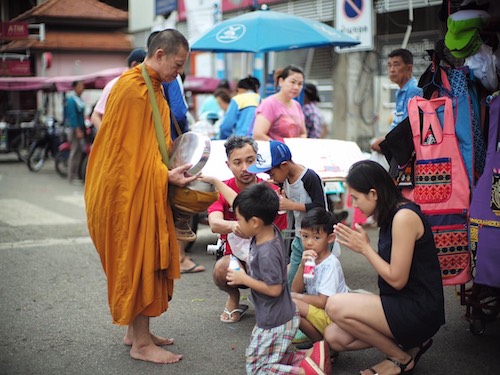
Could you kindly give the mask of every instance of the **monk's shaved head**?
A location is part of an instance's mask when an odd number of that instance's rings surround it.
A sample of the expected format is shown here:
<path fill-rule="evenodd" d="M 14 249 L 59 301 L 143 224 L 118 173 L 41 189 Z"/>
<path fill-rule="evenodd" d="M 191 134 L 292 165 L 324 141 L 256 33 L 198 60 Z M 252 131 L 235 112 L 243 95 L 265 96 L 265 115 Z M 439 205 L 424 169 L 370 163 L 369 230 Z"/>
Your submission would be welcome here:
<path fill-rule="evenodd" d="M 178 53 L 181 48 L 186 49 L 184 50 L 189 51 L 189 43 L 182 33 L 174 29 L 167 29 L 160 32 L 156 35 L 152 39 L 148 48 L 147 55 L 148 57 L 152 57 L 158 49 L 162 49 L 167 55 L 174 55 Z"/>

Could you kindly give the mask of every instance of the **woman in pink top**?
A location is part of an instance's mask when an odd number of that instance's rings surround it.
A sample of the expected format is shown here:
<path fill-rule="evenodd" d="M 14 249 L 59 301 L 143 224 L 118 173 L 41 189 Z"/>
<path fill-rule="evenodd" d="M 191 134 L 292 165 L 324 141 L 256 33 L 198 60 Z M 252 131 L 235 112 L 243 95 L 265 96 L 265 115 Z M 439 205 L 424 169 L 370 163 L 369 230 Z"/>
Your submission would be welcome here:
<path fill-rule="evenodd" d="M 253 131 L 253 136 L 255 140 L 275 140 L 283 142 L 283 138 L 307 137 L 304 116 L 300 104 L 293 99 L 300 94 L 304 81 L 304 75 L 301 69 L 295 66 L 289 65 L 281 72 L 277 79 L 277 85 L 279 91 L 263 100 L 256 110 L 256 114 Z"/>

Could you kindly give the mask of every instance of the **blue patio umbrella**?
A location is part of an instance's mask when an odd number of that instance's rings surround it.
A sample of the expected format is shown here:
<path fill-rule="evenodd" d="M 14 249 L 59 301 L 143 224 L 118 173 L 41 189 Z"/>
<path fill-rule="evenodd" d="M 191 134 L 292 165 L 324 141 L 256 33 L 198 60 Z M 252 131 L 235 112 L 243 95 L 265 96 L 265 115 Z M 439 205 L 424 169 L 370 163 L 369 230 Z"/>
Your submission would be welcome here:
<path fill-rule="evenodd" d="M 252 53 L 278 51 L 328 46 L 335 46 L 342 47 L 358 45 L 360 42 L 349 36 L 322 22 L 291 15 L 284 13 L 266 10 L 257 10 L 227 20 L 220 23 L 193 42 L 190 48 L 194 51 L 227 52 L 248 52 Z"/>

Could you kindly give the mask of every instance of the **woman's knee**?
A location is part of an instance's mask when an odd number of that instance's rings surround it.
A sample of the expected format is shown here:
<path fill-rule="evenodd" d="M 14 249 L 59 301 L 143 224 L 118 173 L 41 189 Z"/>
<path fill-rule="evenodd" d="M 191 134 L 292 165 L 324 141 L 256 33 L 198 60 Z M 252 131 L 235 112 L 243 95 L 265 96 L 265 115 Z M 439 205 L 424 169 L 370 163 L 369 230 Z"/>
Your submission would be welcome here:
<path fill-rule="evenodd" d="M 342 298 L 341 295 L 337 294 L 329 297 L 325 306 L 325 311 L 332 321 L 337 321 L 340 317 L 340 312 L 342 304 L 341 302 Z"/>
<path fill-rule="evenodd" d="M 339 340 L 340 336 L 337 331 L 338 327 L 333 323 L 330 323 L 325 329 L 323 333 L 323 337 L 330 347 L 332 349 L 339 352 L 345 350 L 344 345 L 341 344 Z"/>

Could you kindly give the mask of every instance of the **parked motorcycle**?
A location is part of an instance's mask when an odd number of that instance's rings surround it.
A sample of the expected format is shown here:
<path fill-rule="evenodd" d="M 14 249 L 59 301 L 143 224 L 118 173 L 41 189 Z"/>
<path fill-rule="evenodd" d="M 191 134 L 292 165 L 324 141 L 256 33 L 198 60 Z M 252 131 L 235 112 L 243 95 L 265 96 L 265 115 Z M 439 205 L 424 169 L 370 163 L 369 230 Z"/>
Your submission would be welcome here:
<path fill-rule="evenodd" d="M 26 162 L 30 150 L 30 146 L 33 142 L 33 140 L 38 138 L 40 132 L 43 128 L 36 117 L 30 121 L 24 121 L 13 123 L 8 123 L 4 121 L 0 121 L 0 153 L 9 153 L 13 152 L 17 153 L 19 161 L 23 161 Z M 20 119 L 30 117 L 20 117 L 23 116 L 29 116 L 30 111 L 25 111 L 29 113 L 16 112 Z"/>
<path fill-rule="evenodd" d="M 83 140 L 83 149 L 82 156 L 80 164 L 78 171 L 80 179 L 85 180 L 86 169 L 87 167 L 88 157 L 90 153 L 91 147 L 96 134 L 96 128 L 91 124 L 86 126 L 85 136 Z M 55 162 L 55 167 L 58 174 L 62 177 L 68 177 L 68 166 L 69 156 L 71 148 L 71 143 L 67 140 L 60 144 L 59 147 Z"/>
<path fill-rule="evenodd" d="M 55 168 L 57 172 L 61 177 L 66 178 L 68 174 L 68 163 L 71 146 L 71 142 L 66 139 L 64 142 L 59 145 L 55 160 Z"/>
<path fill-rule="evenodd" d="M 52 118 L 47 118 L 41 136 L 32 143 L 27 159 L 27 165 L 30 171 L 37 172 L 41 170 L 47 159 L 51 156 L 55 158 L 58 152 L 58 146 L 63 142 L 64 133 L 56 120 Z"/>

